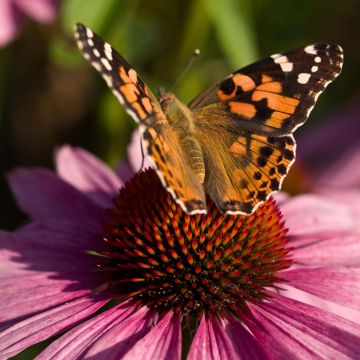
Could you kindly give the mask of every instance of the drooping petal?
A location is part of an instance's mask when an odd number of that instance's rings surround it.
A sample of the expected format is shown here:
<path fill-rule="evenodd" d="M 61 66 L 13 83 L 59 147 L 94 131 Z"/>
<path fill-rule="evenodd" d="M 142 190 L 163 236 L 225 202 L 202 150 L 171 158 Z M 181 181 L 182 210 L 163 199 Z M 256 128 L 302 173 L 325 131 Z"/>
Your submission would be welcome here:
<path fill-rule="evenodd" d="M 149 167 L 153 167 L 151 162 L 147 156 L 146 155 L 144 160 L 143 155 L 141 149 L 141 143 L 139 130 L 136 129 L 133 133 L 132 136 L 130 144 L 128 146 L 128 157 L 130 164 L 132 168 L 135 172 L 139 171 L 142 167 L 144 169 Z M 144 156 L 146 154 L 146 150 L 145 149 L 145 153 Z"/>
<path fill-rule="evenodd" d="M 11 0 L 2 0 L 0 3 L 0 47 L 6 46 L 9 43 L 15 38 L 18 32 L 20 27 L 21 15 Z"/>
<path fill-rule="evenodd" d="M 18 8 L 29 16 L 39 22 L 48 23 L 54 21 L 57 13 L 57 0 L 14 0 Z"/>
<path fill-rule="evenodd" d="M 65 334 L 55 341 L 36 358 L 38 360 L 45 360 L 49 359 L 56 360 L 69 360 L 83 358 L 100 360 L 104 359 L 109 360 L 122 358 L 126 353 L 130 349 L 150 330 L 151 318 L 145 306 L 137 310 L 128 303 L 124 303 L 110 309 L 79 325 Z"/>
<path fill-rule="evenodd" d="M 332 267 L 304 268 L 285 271 L 280 275 L 283 279 L 288 280 L 291 286 L 318 296 L 326 300 L 332 301 L 339 304 L 344 305 L 358 309 L 360 308 L 360 268 L 339 267 L 331 266 Z"/>
<path fill-rule="evenodd" d="M 132 175 L 133 177 L 135 173 L 135 171 L 132 167 L 127 159 L 123 160 L 121 160 L 118 164 L 115 169 L 115 171 L 118 176 L 122 181 L 124 183 L 131 179 Z"/>
<path fill-rule="evenodd" d="M 62 146 L 56 153 L 56 168 L 59 176 L 87 195 L 101 206 L 104 207 L 109 207 L 114 196 L 123 185 L 118 176 L 100 160 L 93 155 L 82 149 L 69 146 Z"/>
<path fill-rule="evenodd" d="M 330 313 L 306 304 L 274 294 L 272 298 L 269 302 L 260 302 L 255 305 L 249 304 L 252 316 L 246 319 L 246 323 L 255 337 L 265 349 L 270 359 L 307 359 L 357 359 L 360 355 L 360 326 L 350 321 Z"/>
<path fill-rule="evenodd" d="M 104 305 L 105 301 L 100 301 L 90 297 L 79 297 L 81 298 L 65 302 L 60 306 L 48 309 L 28 318 L 22 319 L 20 318 L 16 324 L 0 332 L 0 359 L 6 359 L 12 356 L 26 348 L 32 345 L 42 341 L 78 323 L 82 320 L 95 313 L 98 309 Z"/>
<path fill-rule="evenodd" d="M 53 173 L 44 169 L 17 169 L 9 175 L 9 180 L 11 188 L 15 195 L 19 206 L 34 219 L 42 220 L 55 219 L 69 220 L 75 222 L 80 222 L 97 231 L 102 231 L 101 222 L 104 214 L 102 209 L 87 197 L 72 186 L 59 178 Z"/>
<path fill-rule="evenodd" d="M 191 345 L 187 360 L 221 360 L 234 359 L 238 358 L 234 350 L 233 345 L 226 333 L 223 326 L 216 319 L 208 318 L 207 316 L 203 315 Z"/>
<path fill-rule="evenodd" d="M 157 324 L 141 339 L 133 346 L 133 348 L 121 359 L 126 360 L 140 359 L 147 360 L 157 359 L 176 360 L 181 358 L 181 326 L 179 317 L 170 312 L 165 315 L 163 319 Z"/>
<path fill-rule="evenodd" d="M 226 327 L 226 332 L 229 337 L 232 341 L 235 351 L 237 355 L 237 359 L 246 360 L 265 360 L 267 357 L 259 342 L 255 339 L 245 327 L 235 318 L 231 317 L 228 322 L 228 324 Z"/>

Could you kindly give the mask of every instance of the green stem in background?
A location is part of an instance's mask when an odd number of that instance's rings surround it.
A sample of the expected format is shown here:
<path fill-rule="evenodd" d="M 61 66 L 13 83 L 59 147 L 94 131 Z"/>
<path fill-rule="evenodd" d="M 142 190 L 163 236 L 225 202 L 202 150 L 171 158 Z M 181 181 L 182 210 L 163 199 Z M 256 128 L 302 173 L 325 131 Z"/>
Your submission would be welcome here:
<path fill-rule="evenodd" d="M 215 28 L 216 33 L 218 37 L 219 43 L 234 69 L 239 68 L 252 62 L 258 58 L 257 44 L 254 31 L 251 20 L 250 1 L 246 0 L 225 0 L 221 1 L 215 0 L 203 0 L 207 13 L 211 20 Z"/>

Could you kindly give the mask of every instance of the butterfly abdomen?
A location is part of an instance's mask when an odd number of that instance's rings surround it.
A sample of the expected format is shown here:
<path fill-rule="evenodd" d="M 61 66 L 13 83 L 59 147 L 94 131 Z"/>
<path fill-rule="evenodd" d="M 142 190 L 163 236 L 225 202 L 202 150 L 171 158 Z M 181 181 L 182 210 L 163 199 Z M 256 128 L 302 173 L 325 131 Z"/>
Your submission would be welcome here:
<path fill-rule="evenodd" d="M 194 134 L 194 128 L 193 115 L 190 109 L 184 104 L 173 94 L 165 91 L 161 96 L 160 101 L 161 106 L 170 126 L 174 132 L 177 139 L 177 145 L 189 165 L 190 168 L 196 176 L 199 182 L 204 183 L 205 173 L 205 167 L 202 150 L 200 145 Z"/>

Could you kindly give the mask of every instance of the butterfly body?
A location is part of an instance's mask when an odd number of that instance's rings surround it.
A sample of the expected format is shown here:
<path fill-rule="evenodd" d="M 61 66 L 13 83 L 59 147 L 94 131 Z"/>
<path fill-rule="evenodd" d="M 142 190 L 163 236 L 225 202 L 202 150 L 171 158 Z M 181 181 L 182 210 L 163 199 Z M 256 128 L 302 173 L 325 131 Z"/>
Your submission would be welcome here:
<path fill-rule="evenodd" d="M 187 213 L 194 214 L 206 212 L 206 192 L 212 198 L 220 210 L 228 214 L 250 214 L 273 193 L 279 190 L 283 181 L 295 159 L 296 144 L 292 133 L 306 121 L 319 95 L 325 88 L 341 71 L 343 57 L 342 50 L 338 45 L 321 43 L 272 56 L 238 70 L 194 99 L 186 106 L 173 93 L 161 91 L 158 100 L 129 64 L 107 43 L 85 26 L 78 24 L 75 30 L 75 37 L 84 55 L 100 73 L 128 113 L 138 122 L 143 144 L 164 186 Z"/>

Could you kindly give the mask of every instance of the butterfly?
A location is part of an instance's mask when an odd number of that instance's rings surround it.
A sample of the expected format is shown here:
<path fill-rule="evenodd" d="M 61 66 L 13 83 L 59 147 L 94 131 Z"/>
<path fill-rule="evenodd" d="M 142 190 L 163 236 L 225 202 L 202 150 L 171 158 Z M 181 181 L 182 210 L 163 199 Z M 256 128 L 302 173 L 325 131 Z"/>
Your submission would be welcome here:
<path fill-rule="evenodd" d="M 211 87 L 186 105 L 169 92 L 161 91 L 158 99 L 124 58 L 90 29 L 78 23 L 75 27 L 75 39 L 84 56 L 101 75 L 125 109 L 139 125 L 143 147 L 155 166 L 158 175 L 163 185 L 181 207 L 189 214 L 206 213 L 206 192 L 223 213 L 248 215 L 255 211 L 258 206 L 268 199 L 271 194 L 280 190 L 282 183 L 295 159 L 296 143 L 292 133 L 306 121 L 318 97 L 328 84 L 340 74 L 343 61 L 343 53 L 341 47 L 335 44 L 319 43 L 268 57 L 234 72 L 224 80 Z"/>

